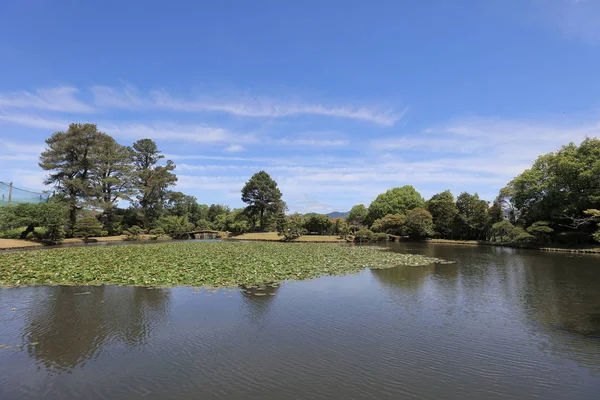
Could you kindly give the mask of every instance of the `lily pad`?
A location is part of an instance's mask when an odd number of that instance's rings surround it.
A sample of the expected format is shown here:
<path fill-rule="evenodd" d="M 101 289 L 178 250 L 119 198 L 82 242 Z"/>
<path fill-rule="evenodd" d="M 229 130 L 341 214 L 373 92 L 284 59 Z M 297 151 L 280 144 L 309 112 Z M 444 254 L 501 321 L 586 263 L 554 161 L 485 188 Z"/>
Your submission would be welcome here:
<path fill-rule="evenodd" d="M 179 242 L 148 245 L 138 244 L 119 246 L 44 249 L 0 254 L 0 286 L 63 285 L 95 285 L 110 284 L 114 285 L 168 287 L 174 286 L 215 287 L 246 285 L 242 289 L 249 293 L 264 289 L 266 285 L 277 287 L 277 282 L 311 279 L 327 275 L 342 275 L 356 273 L 366 268 L 380 269 L 398 266 L 421 266 L 444 262 L 443 260 L 412 254 L 401 254 L 370 246 L 366 247 L 316 243 L 218 242 Z M 73 295 L 86 295 L 92 292 L 80 292 Z"/>

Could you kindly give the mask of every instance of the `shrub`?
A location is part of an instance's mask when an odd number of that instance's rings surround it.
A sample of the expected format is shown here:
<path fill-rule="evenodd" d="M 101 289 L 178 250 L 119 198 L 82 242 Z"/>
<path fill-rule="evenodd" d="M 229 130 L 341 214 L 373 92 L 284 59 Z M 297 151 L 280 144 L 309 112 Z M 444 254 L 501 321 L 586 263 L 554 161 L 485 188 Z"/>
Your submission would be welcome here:
<path fill-rule="evenodd" d="M 33 233 L 32 231 L 33 240 L 38 241 L 42 241 L 43 237 L 47 234 L 47 229 L 43 227 L 38 227 L 36 228 L 35 229 Z"/>
<path fill-rule="evenodd" d="M 554 231 L 549 225 L 550 223 L 546 221 L 538 221 L 527 228 L 527 232 L 535 236 L 536 240 L 541 243 L 548 242 L 550 241 L 551 235 Z"/>
<path fill-rule="evenodd" d="M 157 240 L 160 238 L 165 236 L 166 235 L 163 229 L 161 228 L 158 228 L 151 230 L 150 233 L 152 236 L 149 238 L 152 240 Z"/>
<path fill-rule="evenodd" d="M 48 203 L 40 211 L 40 225 L 45 228 L 45 230 L 40 239 L 43 245 L 52 245 L 61 243 L 65 236 L 64 227 L 68 220 L 67 209 L 64 205 L 57 203 Z"/>
<path fill-rule="evenodd" d="M 0 232 L 0 238 L 5 239 L 18 239 L 20 238 L 22 233 L 24 232 L 25 228 L 15 228 L 13 229 L 9 229 L 1 231 Z"/>
<path fill-rule="evenodd" d="M 45 244 L 55 244 L 60 242 L 64 237 L 64 226 L 67 221 L 67 209 L 63 204 L 50 202 L 42 204 L 18 204 L 13 207 L 7 207 L 0 210 L 0 226 L 7 228 L 10 232 L 4 231 L 2 237 L 11 236 L 11 238 L 21 238 L 21 234 L 27 234 L 34 231 L 34 227 L 40 226 L 45 228 L 43 234 L 39 239 Z M 16 237 L 12 237 L 15 233 L 11 230 L 19 228 L 20 234 Z M 20 229 L 21 226 L 27 226 L 28 233 L 25 228 Z"/>
<path fill-rule="evenodd" d="M 371 227 L 371 230 L 375 232 L 381 232 L 390 234 L 395 235 L 401 235 L 405 224 L 406 223 L 406 219 L 404 215 L 394 214 L 388 214 L 382 218 L 376 220 Z"/>
<path fill-rule="evenodd" d="M 373 236 L 373 241 L 378 242 L 387 242 L 388 240 L 388 234 L 380 232 L 381 233 L 375 233 Z"/>
<path fill-rule="evenodd" d="M 523 244 L 527 243 L 531 243 L 535 241 L 535 237 L 527 232 L 522 228 L 520 227 L 515 227 L 511 233 L 511 241 L 515 243 L 519 243 Z"/>
<path fill-rule="evenodd" d="M 289 216 L 286 216 L 278 222 L 278 232 L 279 236 L 283 236 L 285 241 L 292 241 L 302 236 L 305 232 L 303 219 L 302 215 L 296 213 Z"/>
<path fill-rule="evenodd" d="M 124 232 L 126 236 L 125 240 L 130 241 L 137 241 L 141 239 L 141 235 L 143 234 L 143 230 L 138 226 L 134 225 Z"/>
<path fill-rule="evenodd" d="M 304 223 L 304 229 L 310 234 L 317 234 L 321 235 L 325 234 L 331 230 L 333 224 L 326 215 L 322 214 L 311 213 L 304 215 L 303 219 Z"/>
<path fill-rule="evenodd" d="M 92 216 L 86 216 L 76 221 L 74 228 L 74 233 L 76 237 L 82 237 L 86 241 L 91 237 L 96 236 L 100 236 L 102 232 L 103 227 L 101 222 L 96 218 Z"/>
<path fill-rule="evenodd" d="M 186 238 L 193 229 L 193 224 L 190 223 L 187 217 L 169 216 L 167 217 L 163 217 L 159 219 L 157 228 L 161 228 L 165 233 L 175 239 L 179 239 Z"/>
<path fill-rule="evenodd" d="M 504 239 L 511 237 L 515 228 L 509 221 L 503 221 L 492 224 L 492 228 L 491 232 L 494 239 L 499 237 L 501 242 L 504 242 Z"/>
<path fill-rule="evenodd" d="M 248 232 L 249 228 L 249 225 L 247 221 L 241 220 L 240 221 L 236 221 L 229 224 L 228 226 L 228 230 L 234 233 L 238 234 L 242 234 Z"/>
<path fill-rule="evenodd" d="M 364 228 L 359 230 L 355 233 L 354 241 L 357 242 L 361 243 L 372 242 L 374 238 L 374 234 L 371 230 Z"/>
<path fill-rule="evenodd" d="M 205 219 L 201 219 L 197 221 L 197 222 L 195 230 L 208 230 L 213 229 L 211 222 L 210 222 Z"/>
<path fill-rule="evenodd" d="M 123 234 L 124 230 L 124 228 L 120 222 L 116 222 L 114 221 L 106 224 L 105 229 L 106 227 L 107 235 L 105 236 L 114 235 L 119 235 Z"/>

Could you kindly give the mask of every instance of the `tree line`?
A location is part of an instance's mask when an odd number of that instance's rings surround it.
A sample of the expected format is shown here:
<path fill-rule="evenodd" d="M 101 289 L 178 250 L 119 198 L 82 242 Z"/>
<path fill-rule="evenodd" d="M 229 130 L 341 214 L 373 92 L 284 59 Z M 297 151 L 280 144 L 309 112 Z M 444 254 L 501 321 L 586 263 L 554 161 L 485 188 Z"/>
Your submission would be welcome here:
<path fill-rule="evenodd" d="M 173 160 L 166 160 L 152 139 L 141 139 L 129 146 L 122 145 L 92 124 L 71 124 L 67 131 L 54 133 L 46 141 L 46 148 L 40 157 L 39 167 L 48 172 L 45 184 L 54 186 L 54 193 L 47 205 L 21 204 L 0 209 L 0 237 L 35 238 L 52 244 L 68 237 L 152 233 L 155 237 L 166 235 L 176 238 L 195 230 L 217 230 L 237 234 L 252 231 L 277 231 L 287 240 L 293 240 L 304 234 L 352 236 L 360 241 L 385 240 L 391 235 L 420 239 L 430 238 L 527 243 L 558 242 L 581 245 L 600 240 L 597 224 L 600 216 L 600 140 L 587 138 L 579 146 L 572 143 L 554 152 L 540 156 L 531 167 L 508 183 L 491 203 L 480 198 L 478 194 L 462 193 L 455 197 L 448 189 L 426 200 L 411 186 L 395 187 L 377 196 L 368 207 L 361 204 L 352 207 L 346 219 L 331 219 L 322 214 L 287 214 L 288 209 L 276 182 L 264 171 L 259 171 L 248 180 L 241 191 L 241 200 L 248 205 L 244 208 L 233 209 L 221 204 L 199 204 L 196 198 L 172 189 L 178 183 Z"/>
<path fill-rule="evenodd" d="M 193 230 L 215 230 L 242 233 L 251 230 L 275 230 L 275 218 L 285 212 L 286 208 L 276 184 L 265 171 L 255 174 L 242 189 L 242 200 L 248 204 L 247 208 L 233 209 L 221 204 L 200 204 L 195 197 L 173 190 L 177 180 L 175 162 L 166 159 L 152 139 L 141 139 L 129 146 L 120 145 L 112 136 L 98 130 L 95 124 L 73 124 L 65 131 L 55 132 L 46 141 L 46 149 L 41 153 L 39 166 L 48 173 L 44 183 L 53 187 L 54 192 L 48 204 L 20 204 L 0 209 L 0 237 L 37 239 L 49 244 L 60 242 L 63 237 L 81 237 L 119 235 L 129 233 L 135 238 L 141 233 L 151 233 L 156 236 L 165 235 L 180 237 Z"/>
<path fill-rule="evenodd" d="M 540 156 L 531 167 L 508 183 L 491 203 L 481 199 L 478 194 L 462 193 L 456 197 L 448 190 L 434 195 L 427 201 L 411 186 L 398 187 L 381 194 L 367 207 L 361 204 L 353 207 L 347 218 L 348 223 L 356 229 L 369 229 L 374 232 L 383 232 L 395 235 L 404 235 L 414 238 L 432 237 L 446 239 L 475 240 L 538 244 L 554 242 L 570 245 L 585 245 L 595 241 L 600 242 L 600 154 L 600 139 L 587 138 L 579 145 L 571 143 L 554 152 Z"/>

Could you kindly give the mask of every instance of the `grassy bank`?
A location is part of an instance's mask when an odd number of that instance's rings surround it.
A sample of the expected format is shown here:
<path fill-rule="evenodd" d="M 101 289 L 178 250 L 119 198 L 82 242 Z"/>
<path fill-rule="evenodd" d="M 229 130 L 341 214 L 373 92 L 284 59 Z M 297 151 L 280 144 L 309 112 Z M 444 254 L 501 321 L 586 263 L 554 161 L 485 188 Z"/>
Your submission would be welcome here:
<path fill-rule="evenodd" d="M 277 232 L 265 232 L 263 233 L 248 233 L 240 235 L 234 236 L 227 239 L 232 240 L 261 241 L 272 242 L 279 242 L 283 241 L 283 237 L 279 236 Z M 293 241 L 296 242 L 303 242 L 326 243 L 344 243 L 347 241 L 339 236 L 333 235 L 304 235 L 299 238 Z"/>
<path fill-rule="evenodd" d="M 0 239 L 0 250 L 21 249 L 35 247 L 40 247 L 43 245 L 41 243 L 28 240 L 12 239 Z M 88 242 L 119 242 L 127 240 L 125 235 L 121 235 L 119 236 L 97 237 L 89 238 Z M 79 238 L 69 238 L 63 240 L 62 244 L 81 244 L 85 243 L 83 239 Z M 140 240 L 150 240 L 151 235 L 140 235 Z"/>
<path fill-rule="evenodd" d="M 43 246 L 39 243 L 25 240 L 13 239 L 0 239 L 0 250 L 15 249 L 38 247 Z"/>
<path fill-rule="evenodd" d="M 395 253 L 372 247 L 336 246 L 315 243 L 305 244 L 284 243 L 183 242 L 161 244 L 100 247 L 83 247 L 13 252 L 0 254 L 0 286 L 57 285 L 98 285 L 103 284 L 157 286 L 232 286 L 314 278 L 326 275 L 340 275 L 357 272 L 365 268 L 386 268 L 403 265 L 416 266 L 444 261 L 421 256 Z"/>

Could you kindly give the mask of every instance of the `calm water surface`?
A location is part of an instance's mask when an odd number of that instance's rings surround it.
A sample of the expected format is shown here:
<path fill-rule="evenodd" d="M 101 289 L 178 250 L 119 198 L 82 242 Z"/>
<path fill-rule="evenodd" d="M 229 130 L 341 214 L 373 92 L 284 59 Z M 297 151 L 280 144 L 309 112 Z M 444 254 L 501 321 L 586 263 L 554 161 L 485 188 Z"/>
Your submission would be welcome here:
<path fill-rule="evenodd" d="M 439 245 L 395 244 L 389 248 L 453 260 L 458 264 L 365 271 L 361 274 L 289 283 L 267 290 L 264 296 L 237 291 L 209 291 L 190 288 L 156 289 L 117 287 L 41 287 L 0 290 L 0 399 L 209 399 L 213 398 L 242 399 L 342 399 L 510 399 L 600 399 L 600 256 L 574 255 L 497 248 Z"/>

